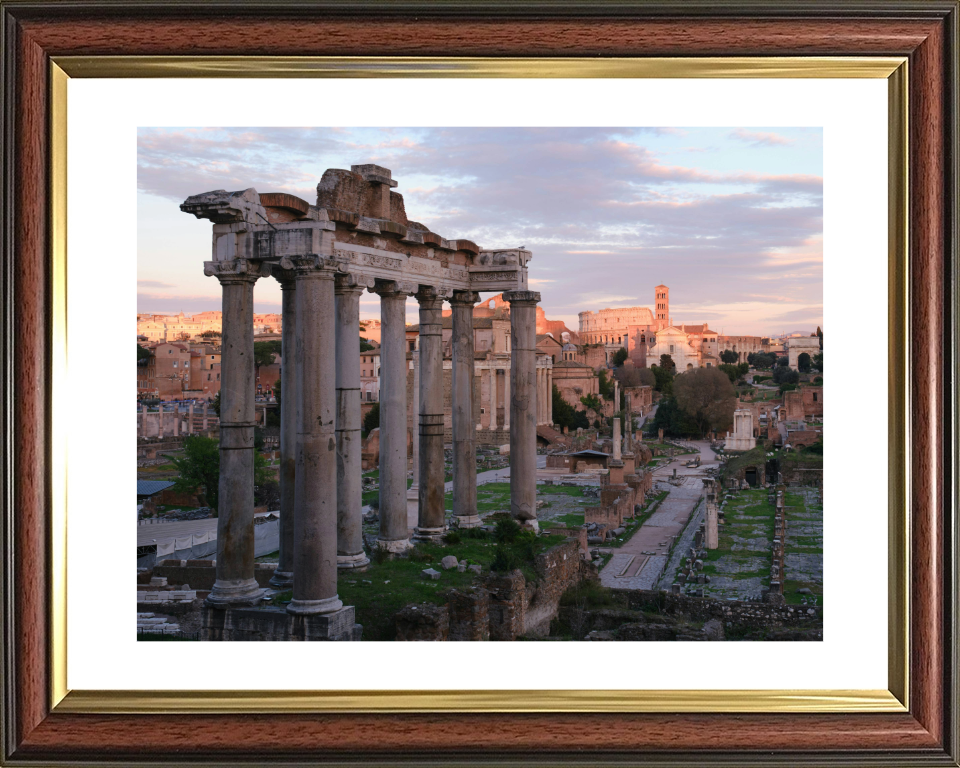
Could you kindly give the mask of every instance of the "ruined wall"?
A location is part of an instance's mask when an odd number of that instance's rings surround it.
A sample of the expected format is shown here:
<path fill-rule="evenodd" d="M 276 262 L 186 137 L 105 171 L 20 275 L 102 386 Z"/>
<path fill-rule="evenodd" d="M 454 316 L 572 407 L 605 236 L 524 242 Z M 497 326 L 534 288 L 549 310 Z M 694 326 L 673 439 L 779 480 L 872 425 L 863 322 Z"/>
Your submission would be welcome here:
<path fill-rule="evenodd" d="M 822 622 L 822 607 L 776 605 L 753 602 L 717 600 L 691 597 L 661 591 L 643 590 L 614 590 L 613 596 L 631 610 L 654 612 L 669 616 L 680 616 L 695 620 L 721 619 L 743 629 L 759 629 L 773 627 L 799 627 L 812 626 Z"/>
<path fill-rule="evenodd" d="M 216 577 L 215 560 L 181 560 L 167 559 L 152 568 L 152 576 L 159 577 L 166 577 L 169 584 L 183 585 L 188 584 L 192 590 L 207 591 L 212 590 Z M 254 574 L 259 586 L 267 588 L 278 564 L 273 563 L 256 563 Z"/>
<path fill-rule="evenodd" d="M 822 417 L 823 413 L 823 387 L 805 387 L 800 390 L 802 394 L 803 411 L 806 418 L 818 417 Z"/>
<path fill-rule="evenodd" d="M 394 618 L 398 640 L 514 640 L 519 636 L 543 637 L 548 634 L 551 621 L 558 615 L 560 598 L 565 591 L 579 582 L 583 573 L 580 554 L 580 535 L 565 541 L 537 556 L 534 563 L 537 579 L 529 583 L 520 569 L 504 574 L 492 573 L 484 579 L 482 586 L 467 590 L 451 590 L 446 593 L 446 604 L 441 606 L 425 604 L 404 607 Z"/>

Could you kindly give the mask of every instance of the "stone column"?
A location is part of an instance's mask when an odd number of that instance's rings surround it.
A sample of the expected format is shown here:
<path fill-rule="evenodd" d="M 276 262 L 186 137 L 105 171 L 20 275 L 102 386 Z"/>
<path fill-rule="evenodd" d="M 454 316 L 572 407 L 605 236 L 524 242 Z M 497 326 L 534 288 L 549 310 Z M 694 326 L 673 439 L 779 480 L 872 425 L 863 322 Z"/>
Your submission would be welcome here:
<path fill-rule="evenodd" d="M 335 282 L 336 328 L 336 476 L 337 498 L 337 568 L 365 570 L 370 561 L 363 549 L 362 529 L 361 433 L 359 318 L 359 298 L 364 289 L 351 275 L 337 275 Z"/>
<path fill-rule="evenodd" d="M 614 383 L 614 407 L 613 412 L 615 413 L 620 410 L 619 385 L 618 381 L 615 378 Z"/>
<path fill-rule="evenodd" d="M 373 290 L 381 296 L 380 437 L 380 497 L 378 546 L 392 552 L 402 552 L 410 548 L 406 508 L 407 440 L 406 394 L 407 374 L 405 343 L 405 305 L 407 294 L 397 282 L 383 282 Z"/>
<path fill-rule="evenodd" d="M 511 400 L 510 375 L 505 373 L 504 380 L 504 399 L 505 403 L 504 420 L 504 429 L 509 431 L 510 427 Z"/>
<path fill-rule="evenodd" d="M 503 369 L 497 369 L 494 376 L 495 394 L 495 401 L 494 416 L 495 428 L 499 430 L 505 422 L 504 409 L 505 411 L 505 390 L 504 383 L 506 371 Z"/>
<path fill-rule="evenodd" d="M 437 539 L 445 533 L 444 486 L 444 425 L 443 408 L 442 299 L 435 288 L 422 285 L 416 296 L 419 306 L 419 338 L 420 360 L 419 403 L 419 515 L 415 538 L 419 540 Z"/>
<path fill-rule="evenodd" d="M 536 306 L 540 299 L 540 293 L 529 291 L 512 291 L 503 293 L 503 298 L 511 304 L 511 420 L 510 443 L 511 493 L 511 514 L 525 525 L 536 530 L 536 458 L 537 397 L 536 380 Z"/>
<path fill-rule="evenodd" d="M 706 524 L 705 527 L 705 545 L 707 549 L 714 549 L 718 548 L 718 526 L 719 508 L 717 502 L 717 491 L 716 480 L 712 478 L 704 478 L 702 482 L 704 487 L 705 497 Z"/>
<path fill-rule="evenodd" d="M 209 403 L 205 402 L 203 407 L 202 424 L 202 431 L 205 432 L 207 431 L 207 421 L 208 417 Z"/>
<path fill-rule="evenodd" d="M 163 405 L 162 400 L 158 406 L 158 439 L 163 437 Z"/>
<path fill-rule="evenodd" d="M 620 461 L 622 457 L 621 444 L 620 418 L 613 418 L 613 461 Z"/>
<path fill-rule="evenodd" d="M 296 312 L 297 317 L 296 340 L 298 435 L 295 493 L 293 598 L 287 607 L 288 613 L 302 615 L 333 613 L 343 607 L 337 593 L 337 499 L 336 404 L 335 381 L 336 377 L 334 271 L 315 258 L 297 259 Z"/>
<path fill-rule="evenodd" d="M 412 411 L 413 415 L 411 433 L 412 479 L 412 485 L 406 490 L 407 508 L 407 526 L 410 533 L 415 529 L 419 521 L 419 431 L 417 423 L 417 416 L 419 412 L 419 383 L 420 379 L 419 350 L 415 350 L 412 354 L 413 376 L 412 401 Z"/>
<path fill-rule="evenodd" d="M 626 453 L 632 453 L 633 449 L 632 445 L 633 433 L 632 397 L 630 393 L 625 393 L 625 418 L 624 445 L 624 449 Z"/>
<path fill-rule="evenodd" d="M 552 389 L 553 385 L 552 378 L 552 368 L 547 368 L 547 392 L 546 396 L 547 414 L 547 421 L 551 426 L 553 423 Z"/>
<path fill-rule="evenodd" d="M 194 412 L 194 404 L 190 403 L 188 407 L 187 434 L 188 435 L 193 434 L 194 430 L 193 414 Z"/>
<path fill-rule="evenodd" d="M 174 417 L 173 424 L 173 436 L 175 437 L 179 436 L 180 430 L 180 425 L 181 417 L 179 408 L 180 408 L 179 402 L 172 407 L 174 408 L 173 413 Z"/>
<path fill-rule="evenodd" d="M 483 429 L 491 429 L 491 414 L 492 410 L 491 403 L 492 399 L 491 395 L 492 385 L 491 381 L 492 375 L 492 370 L 488 367 L 481 370 L 481 405 L 484 406 L 483 395 L 483 382 L 486 381 L 487 399 L 483 409 L 484 413 L 481 416 L 481 425 Z"/>
<path fill-rule="evenodd" d="M 477 398 L 479 405 L 476 417 L 476 429 L 481 430 L 483 426 L 483 415 L 481 411 L 483 410 L 482 389 L 484 374 L 484 370 L 482 367 L 480 370 L 479 382 L 476 382 L 477 390 Z"/>
<path fill-rule="evenodd" d="M 296 273 L 292 270 L 281 270 L 275 267 L 271 272 L 280 284 L 282 296 L 282 360 L 280 418 L 281 423 L 279 480 L 280 486 L 279 547 L 279 564 L 270 582 L 272 586 L 282 591 L 293 587 L 294 566 L 295 485 L 296 479 L 298 416 L 297 409 L 296 316 Z"/>
<path fill-rule="evenodd" d="M 222 287 L 222 324 L 219 491 L 217 533 L 216 580 L 206 602 L 209 606 L 222 608 L 255 604 L 262 598 L 262 592 L 254 576 L 254 404 L 255 374 L 253 340 L 253 292 L 260 272 L 216 272 Z"/>
<path fill-rule="evenodd" d="M 473 420 L 474 347 L 473 306 L 479 301 L 479 293 L 457 291 L 449 302 L 452 310 L 452 399 L 453 461 L 453 511 L 459 528 L 478 527 L 481 523 L 477 510 L 475 427 Z"/>
<path fill-rule="evenodd" d="M 142 437 L 146 438 L 148 435 L 147 425 L 148 413 L 148 408 L 146 404 L 143 404 L 142 409 L 141 419 L 142 425 Z"/>

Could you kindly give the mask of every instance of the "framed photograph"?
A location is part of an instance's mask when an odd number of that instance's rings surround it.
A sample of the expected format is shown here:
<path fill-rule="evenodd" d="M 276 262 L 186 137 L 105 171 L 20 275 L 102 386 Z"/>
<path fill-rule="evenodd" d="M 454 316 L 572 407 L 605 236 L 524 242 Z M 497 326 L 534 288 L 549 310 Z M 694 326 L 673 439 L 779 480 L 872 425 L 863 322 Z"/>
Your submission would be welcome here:
<path fill-rule="evenodd" d="M 416 764 L 958 764 L 957 591 L 957 2 L 539 5 L 322 4 L 302 5 L 136 4 L 3 2 L 4 503 L 3 764 L 255 763 Z M 137 427 L 132 424 L 130 320 L 138 314 Z M 131 492 L 137 455 L 137 590 L 133 593 Z M 837 352 L 823 373 L 823 336 Z"/>

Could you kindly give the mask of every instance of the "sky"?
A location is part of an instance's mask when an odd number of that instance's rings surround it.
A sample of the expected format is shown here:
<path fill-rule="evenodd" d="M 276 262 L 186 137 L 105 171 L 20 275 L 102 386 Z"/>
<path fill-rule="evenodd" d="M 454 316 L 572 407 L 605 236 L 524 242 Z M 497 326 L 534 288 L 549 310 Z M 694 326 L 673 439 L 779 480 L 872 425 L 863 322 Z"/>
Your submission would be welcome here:
<path fill-rule="evenodd" d="M 448 239 L 467 238 L 484 248 L 526 247 L 534 253 L 529 265 L 530 289 L 540 291 L 546 316 L 578 330 L 578 311 L 653 305 L 653 286 L 668 285 L 674 324 L 707 322 L 713 330 L 730 335 L 770 335 L 814 331 L 822 322 L 823 143 L 819 128 L 620 128 L 141 128 L 138 132 L 138 312 L 191 313 L 221 308 L 219 283 L 203 274 L 203 261 L 211 259 L 211 223 L 180 212 L 179 204 L 190 195 L 217 189 L 291 193 L 315 204 L 317 183 L 325 170 L 371 162 L 391 169 L 408 216 Z M 256 312 L 280 312 L 280 289 L 275 280 L 265 279 L 255 286 Z M 360 308 L 363 319 L 379 318 L 379 297 L 364 293 Z M 407 302 L 408 322 L 416 322 L 416 301 Z"/>

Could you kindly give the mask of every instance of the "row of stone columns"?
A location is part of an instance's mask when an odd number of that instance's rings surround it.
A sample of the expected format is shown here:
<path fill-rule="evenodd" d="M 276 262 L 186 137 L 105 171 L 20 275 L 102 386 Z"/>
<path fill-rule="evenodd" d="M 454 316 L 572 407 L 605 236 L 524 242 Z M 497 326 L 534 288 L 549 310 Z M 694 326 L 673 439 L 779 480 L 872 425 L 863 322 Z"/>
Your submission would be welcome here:
<path fill-rule="evenodd" d="M 185 434 L 193 434 L 194 430 L 194 403 L 188 404 L 188 413 L 186 421 L 187 425 Z M 175 406 L 173 412 L 174 416 L 172 430 L 172 436 L 179 436 L 180 432 L 180 423 L 182 419 L 180 415 L 179 406 Z M 143 437 L 147 437 L 147 428 L 149 408 L 144 405 L 141 412 L 141 433 Z M 164 415 L 163 404 L 159 404 L 158 419 L 158 437 L 164 437 L 164 428 L 163 419 Z M 204 404 L 202 414 L 202 431 L 206 431 L 207 427 L 207 405 Z"/>
<path fill-rule="evenodd" d="M 295 614 L 327 614 L 343 607 L 336 592 L 338 568 L 363 568 L 366 564 L 361 531 L 359 332 L 359 297 L 364 288 L 348 275 L 336 274 L 334 265 L 311 255 L 273 270 L 282 287 L 284 368 L 281 384 L 281 476 L 280 562 L 272 585 L 293 590 L 288 611 Z M 223 289 L 223 342 L 221 376 L 221 463 L 217 579 L 207 602 L 222 607 L 254 603 L 262 596 L 254 577 L 253 490 L 254 365 L 253 360 L 253 285 L 262 274 L 214 271 Z M 380 522 L 378 545 L 394 553 L 410 547 L 406 497 L 406 395 L 405 302 L 410 286 L 378 281 L 373 289 L 381 298 Z M 441 297 L 435 288 L 423 287 L 415 294 L 420 306 L 420 333 L 417 436 L 418 519 L 414 538 L 433 539 L 445 533 Z M 536 380 L 535 311 L 539 293 L 510 291 L 513 350 L 511 365 L 511 507 L 516 518 L 535 523 L 537 387 Z M 480 524 L 476 512 L 475 426 L 473 416 L 473 307 L 479 297 L 475 292 L 455 292 L 452 299 L 454 339 L 453 370 L 454 490 L 455 513 L 462 528 Z"/>
<path fill-rule="evenodd" d="M 494 430 L 502 428 L 506 430 L 510 429 L 510 370 L 491 367 L 481 369 L 481 393 L 485 382 L 488 395 L 486 406 L 479 415 L 479 420 L 476 426 L 476 430 L 485 429 Z"/>

